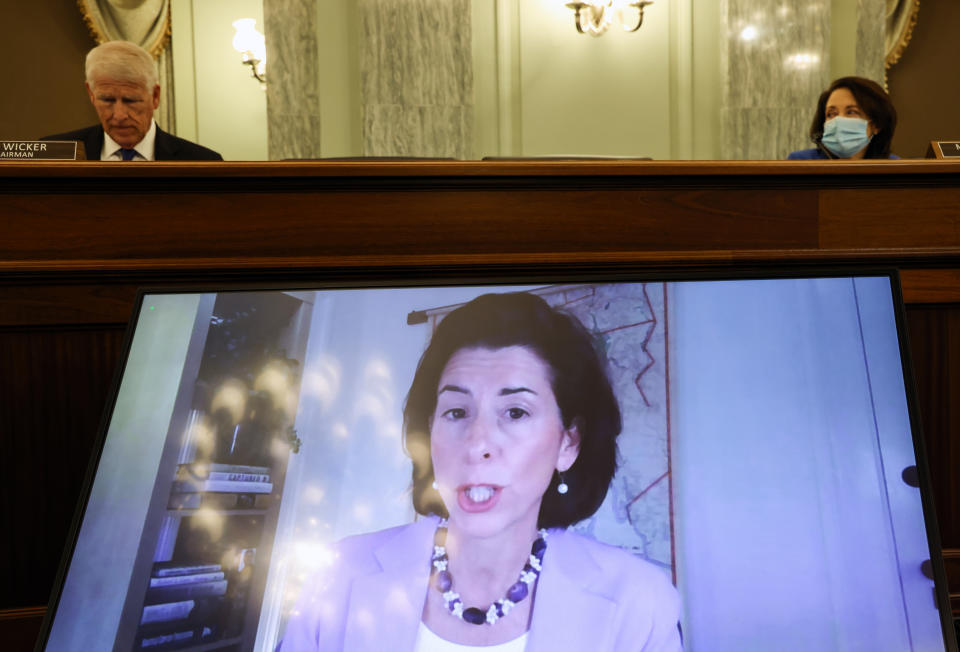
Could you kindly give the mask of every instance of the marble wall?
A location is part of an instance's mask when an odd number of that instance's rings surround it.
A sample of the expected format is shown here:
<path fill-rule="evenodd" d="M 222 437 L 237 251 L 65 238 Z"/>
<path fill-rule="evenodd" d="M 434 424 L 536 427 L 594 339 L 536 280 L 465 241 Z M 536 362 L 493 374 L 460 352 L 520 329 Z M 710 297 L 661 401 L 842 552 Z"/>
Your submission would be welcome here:
<path fill-rule="evenodd" d="M 270 159 L 342 156 L 398 156 L 470 158 L 473 139 L 473 80 L 471 42 L 470 0 L 264 0 L 264 14 L 268 53 L 267 85 Z M 339 97 L 321 97 L 321 92 L 334 93 Z"/>
<path fill-rule="evenodd" d="M 817 98 L 829 81 L 830 0 L 814 0 L 784 3 L 774 9 L 768 0 L 721 0 L 721 50 L 723 96 L 721 108 L 722 159 L 782 159 L 791 151 L 805 146 L 805 138 Z"/>
<path fill-rule="evenodd" d="M 484 71 L 474 72 L 477 33 L 496 47 L 499 31 L 488 34 L 474 24 L 477 0 L 263 0 L 268 52 L 268 112 L 270 159 L 333 156 L 398 156 L 470 158 L 487 152 L 474 151 L 484 114 L 474 106 L 475 75 L 483 92 Z M 703 11 L 688 19 L 678 8 L 657 32 L 641 32 L 630 40 L 616 34 L 580 41 L 569 25 L 569 10 L 561 11 L 541 0 L 542 7 L 522 4 L 531 29 L 510 53 L 524 64 L 522 79 L 540 86 L 517 88 L 506 104 L 510 118 L 518 121 L 544 87 L 545 73 L 559 56 L 519 57 L 548 48 L 582 51 L 583 59 L 638 43 L 648 45 L 667 31 L 677 42 L 663 41 L 661 51 L 689 48 L 695 61 L 709 47 L 709 79 L 694 80 L 693 92 L 673 97 L 678 67 L 665 65 L 662 55 L 649 78 L 655 89 L 646 96 L 665 98 L 663 111 L 645 121 L 665 132 L 694 95 L 701 114 L 716 116 L 715 121 L 698 121 L 701 138 L 717 143 L 706 156 L 724 159 L 783 159 L 790 151 L 811 146 L 807 136 L 816 100 L 831 79 L 831 49 L 844 48 L 844 70 L 882 81 L 885 0 L 720 0 L 718 14 L 708 15 L 706 28 L 717 42 L 683 41 L 674 25 L 694 20 L 694 35 L 704 20 Z M 549 116 L 554 123 L 578 113 L 577 106 L 552 96 L 555 102 L 533 116 Z M 553 148 L 569 153 L 624 154 L 607 146 L 587 152 L 565 140 L 562 129 Z M 553 20 L 562 21 L 563 30 L 554 35 L 550 28 Z M 645 153 L 650 149 L 650 138 L 637 137 Z M 851 35 L 831 40 L 831 31 L 838 29 Z M 626 51 L 614 61 L 636 61 Z M 698 93 L 704 85 L 717 89 L 711 94 Z M 498 70 L 512 63 L 497 61 Z"/>
<path fill-rule="evenodd" d="M 721 59 L 723 94 L 721 109 L 721 139 L 724 159 L 783 159 L 791 151 L 812 146 L 807 136 L 819 93 L 830 83 L 831 29 L 831 0 L 794 0 L 773 6 L 766 0 L 721 0 Z M 855 46 L 856 74 L 883 82 L 884 74 L 885 0 L 857 0 Z"/>
<path fill-rule="evenodd" d="M 265 34 L 268 52 L 267 67 L 267 90 L 268 151 L 270 160 L 293 158 L 318 158 L 321 154 L 319 83 L 318 69 L 321 64 L 318 54 L 316 21 L 317 17 L 316 0 L 264 0 L 263 5 Z"/>
<path fill-rule="evenodd" d="M 471 45 L 470 0 L 360 0 L 358 4 L 360 33 L 359 48 L 362 145 L 364 156 L 409 156 L 471 158 L 473 134 L 473 78 Z"/>
<path fill-rule="evenodd" d="M 174 87 L 173 58 L 172 45 L 161 53 L 157 60 L 158 78 L 161 88 L 161 100 L 157 110 L 154 115 L 157 124 L 163 129 L 171 133 L 177 134 L 176 115 L 175 109 L 176 105 Z"/>

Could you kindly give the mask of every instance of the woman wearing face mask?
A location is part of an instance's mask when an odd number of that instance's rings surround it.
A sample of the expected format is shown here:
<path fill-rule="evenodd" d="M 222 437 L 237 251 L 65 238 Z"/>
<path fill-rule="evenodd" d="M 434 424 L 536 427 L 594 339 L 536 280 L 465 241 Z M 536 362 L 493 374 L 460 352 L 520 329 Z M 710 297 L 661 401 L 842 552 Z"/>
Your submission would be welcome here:
<path fill-rule="evenodd" d="M 889 152 L 897 120 L 896 111 L 887 94 L 880 85 L 866 78 L 850 76 L 837 79 L 820 95 L 815 115 L 810 128 L 810 137 L 817 147 L 791 152 L 787 160 L 854 159 L 879 159 L 900 158 Z"/>

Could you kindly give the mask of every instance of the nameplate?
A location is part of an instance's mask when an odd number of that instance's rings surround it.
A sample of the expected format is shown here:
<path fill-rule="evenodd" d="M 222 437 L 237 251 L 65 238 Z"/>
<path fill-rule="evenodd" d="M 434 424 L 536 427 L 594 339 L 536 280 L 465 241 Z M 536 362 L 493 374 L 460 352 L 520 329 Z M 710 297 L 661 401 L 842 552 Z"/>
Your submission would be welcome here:
<path fill-rule="evenodd" d="M 943 157 L 946 158 L 960 158 L 960 141 L 938 141 L 937 144 Z"/>
<path fill-rule="evenodd" d="M 26 141 L 0 140 L 0 161 L 5 160 L 23 161 L 30 160 L 61 161 L 67 160 L 72 161 L 77 160 L 77 141 Z"/>

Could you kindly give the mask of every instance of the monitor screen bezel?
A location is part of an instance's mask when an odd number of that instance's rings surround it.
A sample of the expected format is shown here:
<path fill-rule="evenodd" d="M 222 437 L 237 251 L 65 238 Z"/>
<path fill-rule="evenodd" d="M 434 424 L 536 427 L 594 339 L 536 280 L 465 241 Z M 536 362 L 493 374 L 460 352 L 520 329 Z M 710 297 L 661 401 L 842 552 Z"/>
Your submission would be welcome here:
<path fill-rule="evenodd" d="M 292 291 L 345 289 L 480 286 L 615 282 L 727 281 L 773 279 L 842 277 L 887 277 L 890 283 L 910 425 L 916 454 L 920 495 L 930 552 L 931 573 L 947 652 L 960 652 L 957 644 L 937 521 L 927 454 L 920 418 L 915 377 L 906 326 L 905 305 L 897 269 L 859 265 L 826 265 L 732 264 L 721 267 L 702 265 L 656 267 L 620 264 L 607 266 L 567 264 L 530 264 L 477 267 L 442 266 L 438 268 L 423 266 L 377 269 L 358 268 L 334 271 L 289 271 L 268 275 L 269 281 L 252 272 L 217 279 L 190 281 L 174 285 L 144 286 L 138 289 L 122 344 L 120 360 L 110 388 L 58 570 L 35 649 L 44 650 L 51 631 L 100 461 L 143 302 L 148 295 L 170 293 L 217 293 L 280 290 Z"/>

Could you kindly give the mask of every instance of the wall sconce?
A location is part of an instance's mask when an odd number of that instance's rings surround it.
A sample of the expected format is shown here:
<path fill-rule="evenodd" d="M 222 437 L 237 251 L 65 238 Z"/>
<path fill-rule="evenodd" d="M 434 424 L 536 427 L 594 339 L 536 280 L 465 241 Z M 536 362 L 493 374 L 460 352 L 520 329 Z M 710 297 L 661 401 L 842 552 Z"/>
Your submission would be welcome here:
<path fill-rule="evenodd" d="M 252 76 L 262 84 L 266 83 L 265 71 L 266 59 L 265 36 L 255 29 L 255 19 L 249 18 L 234 20 L 232 24 L 236 31 L 232 41 L 232 47 L 241 54 L 243 64 L 251 66 Z"/>
<path fill-rule="evenodd" d="M 628 32 L 635 32 L 642 26 L 644 14 L 644 8 L 648 5 L 653 4 L 653 0 L 640 0 L 632 2 L 625 0 L 601 0 L 589 2 L 571 2 L 565 5 L 574 11 L 575 17 L 575 26 L 578 32 L 582 34 L 586 33 L 595 36 L 599 36 L 607 31 L 613 22 L 614 14 L 617 14 L 624 30 Z M 636 9 L 636 20 L 629 20 L 626 15 L 628 9 Z"/>

